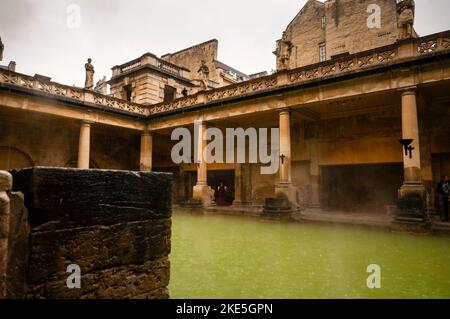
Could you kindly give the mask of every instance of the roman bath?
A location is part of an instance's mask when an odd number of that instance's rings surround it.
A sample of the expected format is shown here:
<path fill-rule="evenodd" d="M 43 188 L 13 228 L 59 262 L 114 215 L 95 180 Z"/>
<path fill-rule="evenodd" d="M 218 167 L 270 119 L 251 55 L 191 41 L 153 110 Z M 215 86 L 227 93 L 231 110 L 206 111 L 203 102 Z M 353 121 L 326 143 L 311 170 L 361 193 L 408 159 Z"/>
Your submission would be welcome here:
<path fill-rule="evenodd" d="M 160 57 L 152 53 L 132 52 L 134 59 L 117 61 L 109 78 L 98 77 L 95 58 L 79 57 L 84 83 L 73 86 L 52 81 L 51 75 L 17 73 L 21 61 L 1 61 L 14 39 L 0 41 L 0 298 L 243 298 L 273 299 L 330 298 L 450 298 L 450 224 L 447 219 L 450 184 L 444 177 L 450 174 L 450 30 L 420 36 L 413 23 L 420 14 L 413 0 L 308 0 L 273 45 L 276 71 L 247 74 L 219 61 L 219 40 L 213 39 Z"/>

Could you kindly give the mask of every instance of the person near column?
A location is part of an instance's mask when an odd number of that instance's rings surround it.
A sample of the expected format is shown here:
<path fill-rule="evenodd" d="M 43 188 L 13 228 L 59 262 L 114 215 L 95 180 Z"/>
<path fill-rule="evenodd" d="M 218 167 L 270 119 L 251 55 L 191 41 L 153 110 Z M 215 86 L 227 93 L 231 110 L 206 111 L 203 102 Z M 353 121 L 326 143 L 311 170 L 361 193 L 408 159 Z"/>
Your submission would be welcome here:
<path fill-rule="evenodd" d="M 448 177 L 449 176 L 443 176 L 441 181 L 438 185 L 438 187 L 437 191 L 442 200 L 441 215 L 441 220 L 447 222 L 449 222 L 449 211 L 450 189 L 450 181 Z"/>
<path fill-rule="evenodd" d="M 223 182 L 220 182 L 220 184 L 217 188 L 216 191 L 216 204 L 219 206 L 226 206 L 227 204 L 227 197 L 228 189 L 224 184 Z"/>

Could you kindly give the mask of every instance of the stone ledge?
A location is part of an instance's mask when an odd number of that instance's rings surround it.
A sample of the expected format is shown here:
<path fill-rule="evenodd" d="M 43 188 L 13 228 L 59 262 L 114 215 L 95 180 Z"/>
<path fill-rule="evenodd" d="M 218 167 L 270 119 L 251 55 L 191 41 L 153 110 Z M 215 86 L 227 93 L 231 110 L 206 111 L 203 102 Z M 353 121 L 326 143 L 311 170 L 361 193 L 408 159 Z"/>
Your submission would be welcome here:
<path fill-rule="evenodd" d="M 96 225 L 109 225 L 119 222 L 125 222 L 167 218 L 171 218 L 171 194 L 165 190 L 170 189 L 172 179 L 171 174 L 104 170 L 87 170 L 36 167 L 28 169 L 13 171 L 14 180 L 13 189 L 24 193 L 26 206 L 30 211 L 30 221 L 32 228 L 51 222 L 60 222 L 63 229 L 65 223 L 68 228 L 73 228 L 73 224 L 85 226 Z"/>
<path fill-rule="evenodd" d="M 70 299 L 78 298 L 87 299 L 125 299 L 168 299 L 168 295 L 167 286 L 169 282 L 170 275 L 170 263 L 167 256 L 159 259 L 148 261 L 143 264 L 137 265 L 133 264 L 94 272 L 81 274 L 81 289 L 68 289 L 66 283 L 66 278 L 62 278 L 58 280 L 51 280 L 42 284 L 31 286 L 28 295 L 29 298 Z"/>

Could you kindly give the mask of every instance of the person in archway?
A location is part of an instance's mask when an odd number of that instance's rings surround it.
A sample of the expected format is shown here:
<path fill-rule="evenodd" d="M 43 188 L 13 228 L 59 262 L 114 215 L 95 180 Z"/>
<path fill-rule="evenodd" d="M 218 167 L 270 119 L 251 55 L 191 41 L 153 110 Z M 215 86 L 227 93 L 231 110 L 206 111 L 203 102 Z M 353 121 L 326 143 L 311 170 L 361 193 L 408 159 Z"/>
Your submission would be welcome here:
<path fill-rule="evenodd" d="M 441 220 L 447 222 L 449 222 L 449 209 L 450 189 L 450 181 L 448 177 L 449 176 L 443 176 L 441 181 L 438 185 L 437 193 L 441 196 L 443 206 L 441 210 Z"/>
<path fill-rule="evenodd" d="M 216 190 L 216 204 L 219 206 L 226 206 L 227 204 L 227 194 L 228 190 L 227 186 L 225 186 L 223 182 L 220 182 L 220 183 Z"/>

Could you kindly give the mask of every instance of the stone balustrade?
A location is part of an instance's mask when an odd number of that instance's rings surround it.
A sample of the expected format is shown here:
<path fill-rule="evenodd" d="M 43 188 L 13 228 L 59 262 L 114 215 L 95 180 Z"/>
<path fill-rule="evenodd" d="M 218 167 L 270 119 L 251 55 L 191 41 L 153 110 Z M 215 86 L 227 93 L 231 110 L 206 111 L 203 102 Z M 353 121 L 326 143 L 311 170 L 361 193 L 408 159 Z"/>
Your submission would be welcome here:
<path fill-rule="evenodd" d="M 146 106 L 122 100 L 81 88 L 62 85 L 54 82 L 44 80 L 38 77 L 33 77 L 6 70 L 0 68 L 0 84 L 18 87 L 54 96 L 62 97 L 77 102 L 92 104 L 101 107 L 144 116 L 152 116 L 189 108 L 198 105 L 219 102 L 229 99 L 268 91 L 291 85 L 301 85 L 313 81 L 366 70 L 378 66 L 393 64 L 405 60 L 438 53 L 442 51 L 450 51 L 450 30 L 420 38 L 403 40 L 391 45 L 337 58 L 319 63 L 291 70 L 282 70 L 274 74 L 227 86 L 207 91 L 202 91 L 195 94 L 166 103 L 161 103 L 150 106 Z M 151 54 L 145 54 L 140 58 L 123 65 L 113 68 L 113 77 L 145 65 L 152 65 L 174 74 L 184 76 L 183 72 L 187 71 L 172 64 L 157 58 Z"/>
<path fill-rule="evenodd" d="M 161 103 L 150 107 L 149 114 L 152 115 L 188 108 L 196 104 L 218 102 L 231 98 L 265 91 L 289 85 L 305 84 L 309 82 L 339 75 L 361 71 L 377 66 L 388 65 L 402 60 L 436 53 L 441 51 L 450 50 L 450 31 L 415 39 L 402 40 L 395 44 L 358 53 L 291 70 L 283 70 L 274 74 L 212 90 L 200 92 L 195 95 L 175 100 L 169 103 Z"/>
<path fill-rule="evenodd" d="M 121 65 L 113 67 L 113 78 L 120 76 L 131 71 L 134 71 L 139 68 L 147 66 L 153 67 L 169 73 L 174 75 L 180 77 L 187 79 L 190 72 L 188 69 L 181 67 L 169 62 L 159 58 L 151 53 L 146 53 L 141 57 L 133 60 Z"/>
<path fill-rule="evenodd" d="M 64 85 L 50 81 L 48 81 L 36 76 L 34 77 L 14 72 L 8 70 L 0 69 L 0 85 L 6 85 L 10 87 L 16 87 L 29 90 L 46 96 L 63 98 L 76 103 L 88 104 L 92 104 L 102 108 L 107 108 L 140 115 L 148 115 L 148 108 L 145 106 L 119 99 L 92 91 L 77 87 L 73 87 Z"/>

